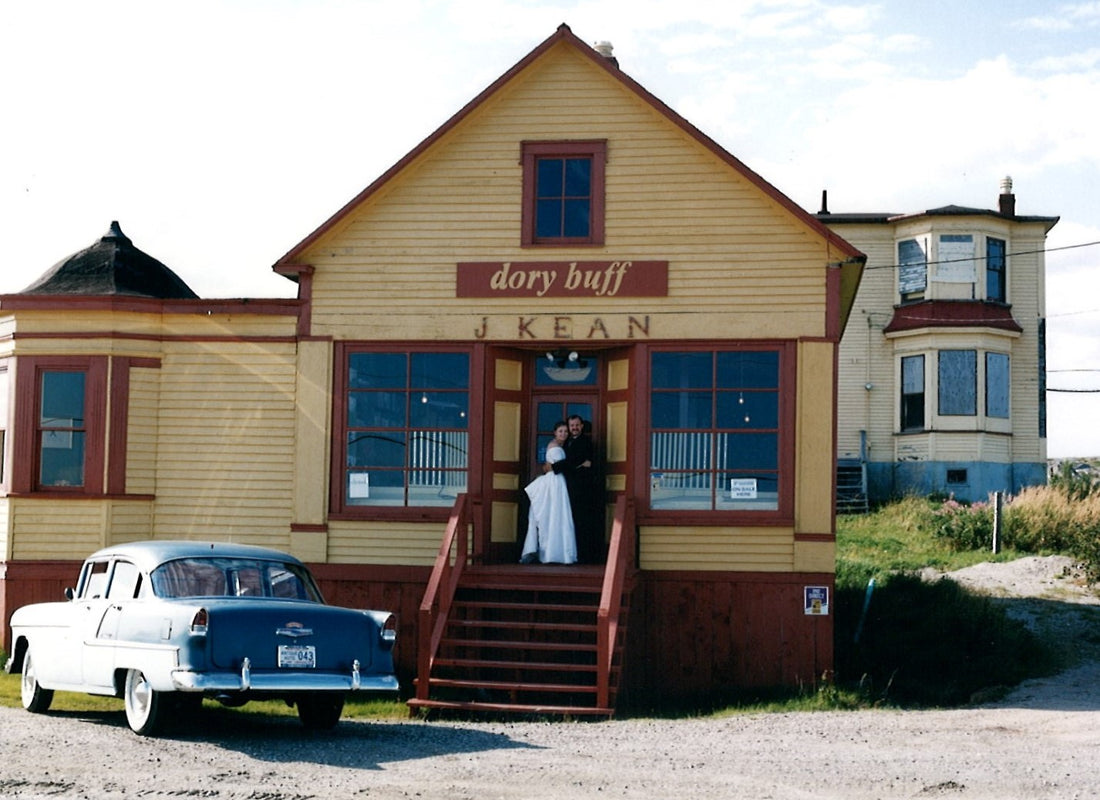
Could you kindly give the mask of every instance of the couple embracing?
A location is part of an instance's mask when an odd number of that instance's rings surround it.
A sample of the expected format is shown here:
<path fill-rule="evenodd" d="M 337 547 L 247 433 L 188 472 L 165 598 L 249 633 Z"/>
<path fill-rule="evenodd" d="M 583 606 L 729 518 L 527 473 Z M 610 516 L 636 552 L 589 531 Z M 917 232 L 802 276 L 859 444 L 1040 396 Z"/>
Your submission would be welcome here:
<path fill-rule="evenodd" d="M 581 416 L 575 415 L 554 425 L 554 440 L 548 445 L 542 474 L 524 489 L 531 500 L 528 528 L 522 551 L 521 563 L 594 563 L 599 561 L 603 528 L 597 506 L 598 502 L 594 447 Z"/>

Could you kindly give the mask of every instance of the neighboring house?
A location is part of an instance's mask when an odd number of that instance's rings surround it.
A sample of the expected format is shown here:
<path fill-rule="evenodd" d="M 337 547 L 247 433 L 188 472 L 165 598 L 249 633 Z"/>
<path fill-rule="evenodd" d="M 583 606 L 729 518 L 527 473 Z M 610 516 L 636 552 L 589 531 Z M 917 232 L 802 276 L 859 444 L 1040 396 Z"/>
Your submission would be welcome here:
<path fill-rule="evenodd" d="M 0 397 L 8 397 L 0 527 L 3 611 L 61 593 L 85 554 L 105 544 L 136 538 L 216 538 L 286 548 L 311 564 L 330 602 L 391 609 L 400 615 L 399 672 L 415 703 L 611 713 L 621 691 L 656 699 L 744 687 L 810 685 L 833 668 L 835 407 L 837 351 L 865 257 L 632 80 L 608 54 L 587 46 L 564 25 L 274 265 L 300 287 L 298 300 L 208 301 L 162 290 L 169 280 L 136 291 L 92 281 L 51 294 L 52 280 L 0 299 Z M 525 529 L 525 485 L 538 474 L 555 420 L 575 411 L 590 421 L 597 451 L 605 563 L 521 567 L 518 544 Z"/>
<path fill-rule="evenodd" d="M 879 502 L 903 495 L 941 493 L 966 501 L 985 501 L 992 492 L 1012 493 L 1046 481 L 1045 332 L 1045 239 L 1058 217 L 1017 215 L 1011 179 L 1004 179 L 996 210 L 950 206 L 909 214 L 819 212 L 817 218 L 868 254 L 868 261 L 840 350 L 838 413 L 839 497 L 840 510 L 857 508 L 861 499 Z"/>

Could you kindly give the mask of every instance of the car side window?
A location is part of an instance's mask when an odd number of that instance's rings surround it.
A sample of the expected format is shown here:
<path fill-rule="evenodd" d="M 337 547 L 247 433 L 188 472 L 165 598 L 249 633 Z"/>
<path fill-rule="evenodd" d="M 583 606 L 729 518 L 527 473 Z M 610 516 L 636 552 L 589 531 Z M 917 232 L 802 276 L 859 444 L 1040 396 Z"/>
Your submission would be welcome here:
<path fill-rule="evenodd" d="M 85 580 L 84 589 L 81 596 L 86 599 L 102 598 L 107 590 L 109 561 L 101 561 L 91 563 L 88 568 Z"/>
<path fill-rule="evenodd" d="M 140 575 L 135 565 L 126 561 L 118 561 L 115 565 L 108 592 L 108 598 L 114 600 L 133 599 L 137 593 Z"/>

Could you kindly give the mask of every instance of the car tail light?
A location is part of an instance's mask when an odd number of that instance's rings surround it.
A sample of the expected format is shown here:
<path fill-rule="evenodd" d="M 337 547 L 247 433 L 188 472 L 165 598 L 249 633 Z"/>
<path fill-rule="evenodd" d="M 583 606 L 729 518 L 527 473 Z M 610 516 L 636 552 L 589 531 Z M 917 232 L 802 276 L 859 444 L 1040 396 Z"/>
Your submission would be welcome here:
<path fill-rule="evenodd" d="M 381 639 L 385 642 L 393 643 L 396 639 L 397 631 L 397 621 L 395 616 L 391 614 L 386 619 L 381 630 Z"/>
<path fill-rule="evenodd" d="M 208 611 L 204 608 L 200 608 L 194 615 L 191 622 L 190 629 L 192 634 L 203 635 L 207 633 L 208 625 Z"/>

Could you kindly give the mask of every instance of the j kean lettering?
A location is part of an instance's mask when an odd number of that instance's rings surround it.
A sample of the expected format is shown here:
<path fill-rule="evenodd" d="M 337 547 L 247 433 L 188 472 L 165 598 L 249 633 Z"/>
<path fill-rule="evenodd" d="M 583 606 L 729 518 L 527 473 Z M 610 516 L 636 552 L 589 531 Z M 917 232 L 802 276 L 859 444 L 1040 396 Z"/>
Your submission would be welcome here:
<path fill-rule="evenodd" d="M 466 262 L 457 264 L 456 297 L 524 297 L 533 298 L 556 297 L 667 297 L 668 261 L 619 261 L 524 262 Z"/>
<path fill-rule="evenodd" d="M 501 319 L 482 317 L 480 326 L 475 329 L 474 336 L 478 339 L 516 338 L 526 340 L 570 340 L 577 339 L 648 338 L 650 334 L 650 315 L 635 316 L 627 314 L 608 318 L 564 315 L 544 316 L 535 315 Z"/>

